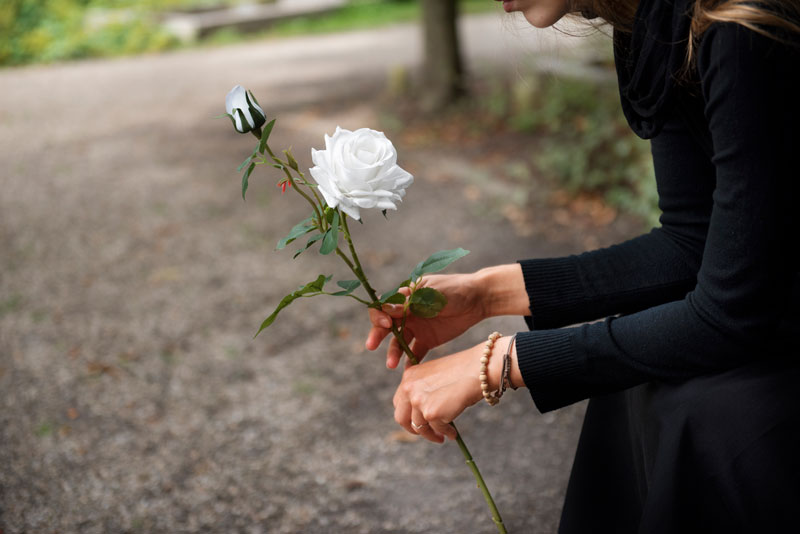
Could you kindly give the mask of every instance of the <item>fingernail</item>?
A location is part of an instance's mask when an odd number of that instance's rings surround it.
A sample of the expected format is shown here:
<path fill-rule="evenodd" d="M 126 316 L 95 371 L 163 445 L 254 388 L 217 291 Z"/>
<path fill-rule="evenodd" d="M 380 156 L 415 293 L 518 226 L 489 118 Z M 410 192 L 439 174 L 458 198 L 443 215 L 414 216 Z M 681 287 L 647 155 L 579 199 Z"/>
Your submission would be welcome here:
<path fill-rule="evenodd" d="M 383 317 L 379 319 L 379 323 L 381 327 L 387 328 L 391 328 L 392 324 L 392 322 L 389 318 L 385 317 Z"/>

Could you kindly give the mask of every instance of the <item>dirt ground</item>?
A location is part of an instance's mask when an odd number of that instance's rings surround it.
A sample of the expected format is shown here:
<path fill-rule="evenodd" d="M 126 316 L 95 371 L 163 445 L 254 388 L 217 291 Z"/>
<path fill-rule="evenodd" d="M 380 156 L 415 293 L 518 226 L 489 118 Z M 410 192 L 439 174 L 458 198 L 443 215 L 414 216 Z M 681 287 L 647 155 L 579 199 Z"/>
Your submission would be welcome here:
<path fill-rule="evenodd" d="M 333 127 L 376 126 L 384 100 L 380 95 L 387 70 L 395 64 L 413 65 L 418 44 L 415 28 L 403 27 L 343 36 L 256 43 L 164 55 L 0 71 L 0 469 L 0 533 L 487 533 L 495 531 L 481 497 L 454 443 L 439 446 L 410 438 L 393 423 L 391 398 L 400 375 L 385 369 L 382 354 L 365 352 L 366 312 L 349 299 L 320 298 L 294 303 L 263 336 L 252 339 L 258 325 L 285 293 L 321 274 L 347 275 L 334 259 L 308 254 L 292 261 L 290 251 L 274 252 L 274 245 L 306 212 L 297 195 L 280 195 L 274 174 L 254 174 L 248 200 L 242 203 L 236 166 L 251 148 L 251 137 L 235 135 L 226 120 L 210 120 L 222 111 L 224 95 L 236 82 L 250 87 L 277 122 L 272 146 L 293 146 L 303 165 Z M 418 177 L 400 210 L 386 219 L 371 214 L 354 233 L 374 286 L 387 289 L 430 252 L 460 246 L 473 251 L 451 269 L 464 271 L 526 257 L 561 255 L 612 242 L 632 233 L 631 225 L 591 204 L 567 205 L 537 176 L 512 172 L 513 162 L 478 146 L 399 144 L 401 163 Z M 457 420 L 512 533 L 554 533 L 583 412 L 582 404 L 544 415 L 537 413 L 526 391 L 509 394 L 497 408 L 476 405 Z M 469 50 L 475 66 L 507 54 L 493 35 L 508 25 L 476 18 Z M 489 320 L 453 344 L 450 350 L 477 343 L 492 329 L 511 332 L 525 328 L 520 319 Z"/>

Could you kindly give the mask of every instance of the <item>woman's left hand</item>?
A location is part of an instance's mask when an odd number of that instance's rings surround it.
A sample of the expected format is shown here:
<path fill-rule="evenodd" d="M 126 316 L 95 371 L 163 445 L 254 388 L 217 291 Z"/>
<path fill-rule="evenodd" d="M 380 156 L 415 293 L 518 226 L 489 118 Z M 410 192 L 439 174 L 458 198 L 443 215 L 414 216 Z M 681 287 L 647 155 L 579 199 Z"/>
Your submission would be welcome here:
<path fill-rule="evenodd" d="M 456 429 L 449 424 L 468 407 L 483 399 L 479 375 L 481 366 L 480 361 L 485 346 L 485 342 L 464 351 L 409 367 L 404 372 L 402 380 L 394 396 L 395 420 L 410 433 L 419 435 L 435 443 L 442 443 L 445 436 L 451 439 L 456 439 Z M 489 383 L 491 390 L 495 389 L 501 373 L 503 355 L 508 342 L 508 338 L 497 339 L 489 366 Z"/>

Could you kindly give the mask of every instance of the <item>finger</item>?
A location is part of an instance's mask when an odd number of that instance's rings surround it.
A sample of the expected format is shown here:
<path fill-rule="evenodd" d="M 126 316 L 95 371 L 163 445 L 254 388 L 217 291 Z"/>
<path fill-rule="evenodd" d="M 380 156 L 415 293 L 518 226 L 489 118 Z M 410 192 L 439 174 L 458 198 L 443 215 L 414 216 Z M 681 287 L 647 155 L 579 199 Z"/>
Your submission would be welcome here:
<path fill-rule="evenodd" d="M 390 329 L 392 325 L 392 319 L 387 312 L 379 310 L 373 308 L 369 308 L 368 312 L 369 314 L 369 318 L 373 326 L 388 329 Z"/>
<path fill-rule="evenodd" d="M 397 389 L 393 402 L 395 409 L 394 418 L 395 416 L 395 421 L 407 431 L 412 434 L 416 434 L 416 433 L 411 426 L 411 406 L 406 396 L 402 392 L 400 388 Z"/>
<path fill-rule="evenodd" d="M 451 440 L 455 440 L 457 435 L 455 428 L 449 423 L 441 421 L 434 420 L 430 421 L 430 425 L 433 431 L 440 435 L 445 436 Z"/>
<path fill-rule="evenodd" d="M 400 344 L 396 337 L 392 337 L 387 353 L 387 367 L 390 369 L 396 369 L 404 354 L 404 349 Z M 407 328 L 403 330 L 403 336 L 407 344 L 413 342 L 414 336 L 413 331 Z"/>
<path fill-rule="evenodd" d="M 373 326 L 370 330 L 368 334 L 365 346 L 368 350 L 376 350 L 380 345 L 383 340 L 390 333 L 390 329 Z"/>
<path fill-rule="evenodd" d="M 435 431 L 430 423 L 424 420 L 420 412 L 416 409 L 412 409 L 411 422 L 412 420 L 412 430 L 417 434 L 432 442 L 439 443 L 443 443 L 444 439 L 443 435 Z"/>
<path fill-rule="evenodd" d="M 380 311 L 374 310 L 379 313 L 383 313 L 393 318 L 397 318 L 398 319 L 402 317 L 404 312 L 404 306 L 401 304 L 383 304 Z"/>
<path fill-rule="evenodd" d="M 387 368 L 391 369 L 395 369 L 398 365 L 400 360 L 403 355 L 403 351 L 396 338 L 392 337 L 389 346 L 387 350 L 387 358 L 386 362 Z"/>

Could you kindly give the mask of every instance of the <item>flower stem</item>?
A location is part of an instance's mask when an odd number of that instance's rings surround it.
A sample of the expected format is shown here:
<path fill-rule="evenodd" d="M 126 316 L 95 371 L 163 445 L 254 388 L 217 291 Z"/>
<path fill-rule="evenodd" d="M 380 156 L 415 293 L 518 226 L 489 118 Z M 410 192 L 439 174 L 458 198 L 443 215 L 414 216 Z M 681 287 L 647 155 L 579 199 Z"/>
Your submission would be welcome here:
<path fill-rule="evenodd" d="M 298 170 L 297 172 L 303 183 L 308 185 L 311 192 L 320 206 L 323 204 L 322 201 L 316 191 L 314 186 L 309 184 L 309 182 L 307 181 L 303 172 Z"/>
<path fill-rule="evenodd" d="M 471 454 L 454 423 L 449 423 L 456 432 L 456 441 L 468 466 L 472 472 L 488 506 L 499 534 L 508 534 L 505 526 L 492 496 Z M 372 301 L 371 306 L 380 309 L 380 302 L 375 291 L 370 285 L 365 275 L 354 247 L 347 223 L 347 216 L 343 214 L 341 219 L 345 236 L 353 260 L 351 263 L 341 250 L 337 248 L 337 252 L 348 265 L 364 286 Z M 394 323 L 391 330 L 395 338 L 413 365 L 419 364 L 418 359 L 405 340 L 403 333 Z"/>
<path fill-rule="evenodd" d="M 452 427 L 456 430 L 456 441 L 463 455 L 477 482 L 477 484 L 483 494 L 485 500 L 490 509 L 492 515 L 492 519 L 496 526 L 499 534 L 507 534 L 507 531 L 493 498 L 470 452 L 457 429 L 454 423 L 450 423 Z"/>
<path fill-rule="evenodd" d="M 279 164 L 287 178 L 293 187 L 293 189 L 306 199 L 312 206 L 319 222 L 320 228 L 324 229 L 325 222 L 318 205 L 303 191 L 299 188 L 285 162 L 276 157 L 267 143 L 265 148 L 272 160 Z"/>
<path fill-rule="evenodd" d="M 354 246 L 347 222 L 347 215 L 343 213 L 340 219 L 341 220 L 344 233 L 351 255 L 354 265 L 350 266 L 354 273 L 361 282 L 368 294 L 373 304 L 380 302 L 375 291 L 371 286 L 364 272 Z"/>
<path fill-rule="evenodd" d="M 452 421 L 450 424 L 456 432 L 456 441 L 465 459 L 466 463 L 472 472 L 488 506 L 492 515 L 492 519 L 496 526 L 499 534 L 507 534 L 507 531 L 490 491 L 479 470 L 467 446 L 461 436 L 455 424 Z M 418 364 L 418 360 L 402 336 L 402 333 L 393 324 L 392 329 L 393 334 L 413 365 Z"/>

